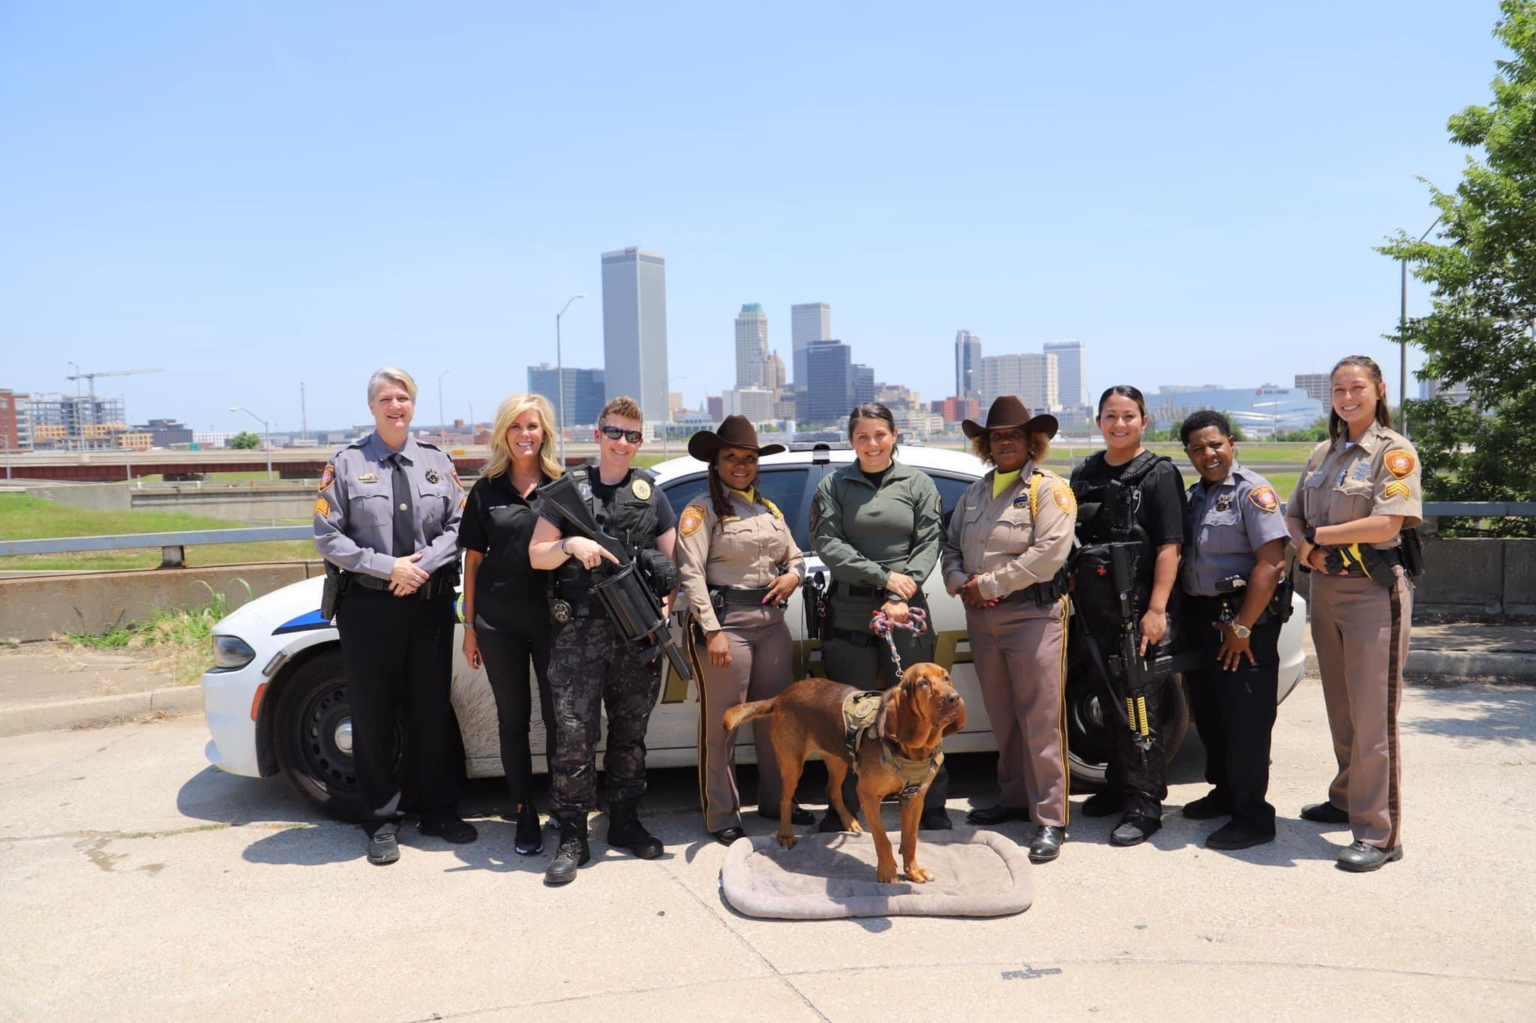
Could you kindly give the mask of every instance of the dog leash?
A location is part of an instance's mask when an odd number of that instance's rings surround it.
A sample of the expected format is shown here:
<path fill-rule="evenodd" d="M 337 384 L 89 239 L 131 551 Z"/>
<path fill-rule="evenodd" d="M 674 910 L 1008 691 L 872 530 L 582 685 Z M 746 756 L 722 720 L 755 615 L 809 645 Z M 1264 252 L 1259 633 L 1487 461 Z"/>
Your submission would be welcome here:
<path fill-rule="evenodd" d="M 896 672 L 898 679 L 903 669 L 892 631 L 897 628 L 909 630 L 915 636 L 927 631 L 928 623 L 926 610 L 919 608 L 912 608 L 909 612 L 909 621 L 905 623 L 896 623 L 885 613 L 877 609 L 871 613 L 870 629 L 887 642 Z"/>

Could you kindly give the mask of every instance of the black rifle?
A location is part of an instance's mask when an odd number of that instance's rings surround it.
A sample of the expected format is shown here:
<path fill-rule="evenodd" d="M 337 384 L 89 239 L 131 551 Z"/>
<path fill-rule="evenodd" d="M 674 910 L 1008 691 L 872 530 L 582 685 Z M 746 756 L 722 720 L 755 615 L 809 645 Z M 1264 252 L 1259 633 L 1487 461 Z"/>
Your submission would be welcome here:
<path fill-rule="evenodd" d="M 621 542 L 601 529 L 571 477 L 567 475 L 538 489 L 547 504 L 560 515 L 568 532 L 596 542 L 617 559 L 618 566 L 603 564 L 592 570 L 593 592 L 601 601 L 626 641 L 644 644 L 643 659 L 652 660 L 664 653 L 678 675 L 686 681 L 692 681 L 694 677 L 685 655 L 671 636 L 668 619 L 663 616 L 661 600 L 638 572 L 636 563 Z"/>

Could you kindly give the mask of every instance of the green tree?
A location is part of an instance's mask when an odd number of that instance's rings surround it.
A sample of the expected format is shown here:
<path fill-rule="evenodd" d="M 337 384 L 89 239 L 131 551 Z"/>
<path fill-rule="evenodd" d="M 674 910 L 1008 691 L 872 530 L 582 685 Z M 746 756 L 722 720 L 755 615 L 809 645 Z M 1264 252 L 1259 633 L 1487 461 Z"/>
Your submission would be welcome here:
<path fill-rule="evenodd" d="M 260 446 L 261 441 L 259 436 L 249 431 L 242 431 L 231 438 L 229 445 L 232 449 L 253 450 Z"/>
<path fill-rule="evenodd" d="M 1536 500 L 1536 336 L 1536 0 L 1503 0 L 1493 35 L 1511 49 L 1508 58 L 1497 62 L 1490 104 L 1468 107 L 1448 120 L 1450 138 L 1482 156 L 1469 155 L 1461 182 L 1449 193 L 1429 184 L 1432 202 L 1441 214 L 1436 241 L 1418 241 L 1402 232 L 1378 251 L 1410 263 L 1416 276 L 1431 286 L 1432 313 L 1409 321 L 1388 337 L 1400 343 L 1420 345 L 1427 355 L 1421 376 L 1462 383 L 1472 397 L 1464 406 L 1441 399 L 1407 402 L 1410 428 L 1424 464 L 1426 497 L 1443 500 Z M 1502 535 L 1536 535 L 1536 518 L 1491 520 L 1488 530 Z"/>

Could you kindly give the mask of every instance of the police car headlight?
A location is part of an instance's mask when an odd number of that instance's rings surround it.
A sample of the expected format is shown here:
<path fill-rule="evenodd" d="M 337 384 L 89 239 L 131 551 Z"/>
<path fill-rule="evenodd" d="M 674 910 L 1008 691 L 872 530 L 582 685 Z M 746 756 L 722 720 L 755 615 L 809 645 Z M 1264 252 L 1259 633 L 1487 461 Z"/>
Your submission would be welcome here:
<path fill-rule="evenodd" d="M 216 635 L 213 637 L 215 666 L 220 669 L 230 670 L 244 667 L 255 658 L 255 650 L 238 637 L 225 635 Z"/>

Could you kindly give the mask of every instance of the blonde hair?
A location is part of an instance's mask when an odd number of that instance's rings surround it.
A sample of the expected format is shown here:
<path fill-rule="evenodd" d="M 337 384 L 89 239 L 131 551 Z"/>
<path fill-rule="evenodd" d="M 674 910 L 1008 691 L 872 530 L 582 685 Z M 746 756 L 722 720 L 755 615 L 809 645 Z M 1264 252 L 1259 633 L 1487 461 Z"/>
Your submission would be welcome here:
<path fill-rule="evenodd" d="M 370 403 L 382 387 L 387 383 L 392 383 L 404 388 L 414 403 L 419 391 L 414 380 L 405 370 L 393 367 L 384 367 L 375 371 L 369 379 L 367 389 L 367 398 Z"/>
<path fill-rule="evenodd" d="M 540 394 L 520 393 L 508 397 L 498 406 L 488 440 L 491 455 L 482 471 L 483 476 L 491 478 L 510 471 L 512 458 L 506 435 L 513 422 L 530 408 L 536 412 L 541 430 L 541 442 L 537 455 L 540 469 L 545 476 L 555 480 L 564 472 L 554 453 L 556 444 L 553 409 L 549 401 Z"/>
<path fill-rule="evenodd" d="M 640 407 L 634 399 L 626 396 L 619 396 L 608 401 L 601 411 L 598 418 L 598 425 L 602 426 L 607 416 L 613 415 L 631 419 L 643 423 L 643 415 Z"/>

